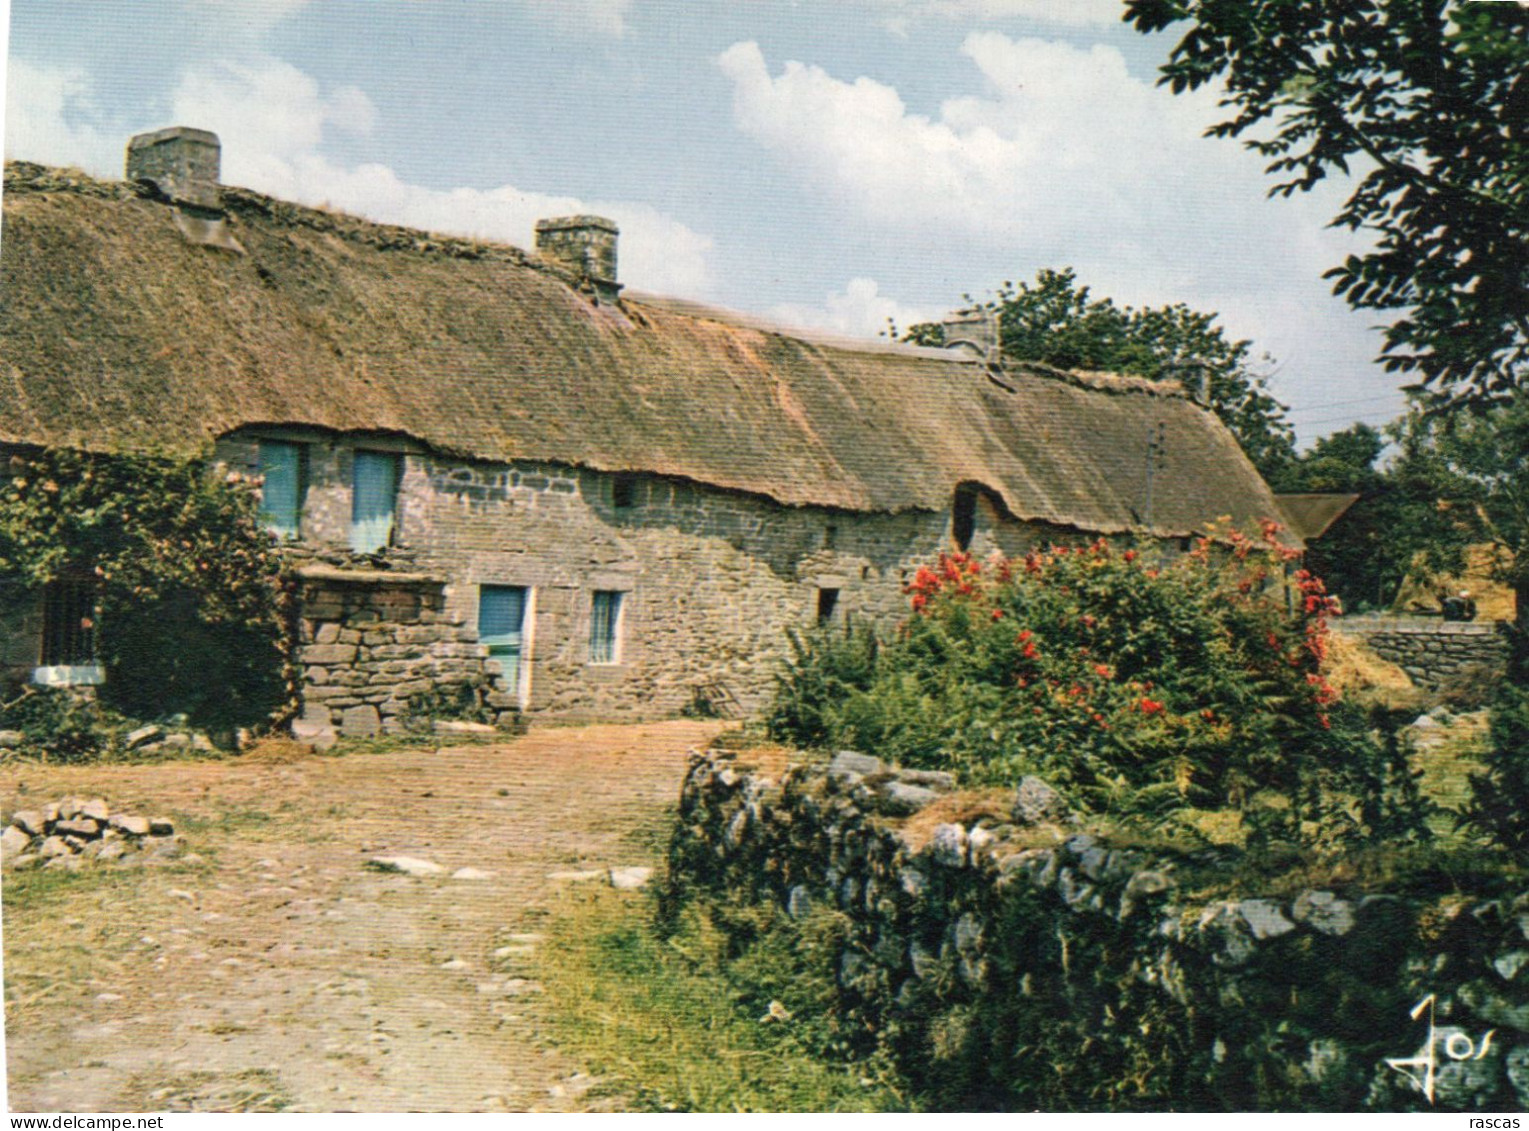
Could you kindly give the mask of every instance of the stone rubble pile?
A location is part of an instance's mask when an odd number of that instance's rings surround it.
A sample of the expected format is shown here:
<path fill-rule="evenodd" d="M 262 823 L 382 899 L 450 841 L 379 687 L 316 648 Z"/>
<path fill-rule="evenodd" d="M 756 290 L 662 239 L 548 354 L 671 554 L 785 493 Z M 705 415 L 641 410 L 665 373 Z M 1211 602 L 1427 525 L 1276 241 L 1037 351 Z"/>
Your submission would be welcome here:
<path fill-rule="evenodd" d="M 216 754 L 219 748 L 206 733 L 188 727 L 181 721 L 173 721 L 165 724 L 149 723 L 120 735 L 120 749 L 141 755 L 170 754 L 192 751 L 209 754 Z M 0 761 L 23 754 L 32 745 L 26 733 L 18 730 L 0 729 Z"/>
<path fill-rule="evenodd" d="M 0 836 L 0 861 L 8 870 L 35 867 L 77 869 L 88 861 L 132 865 L 186 859 L 184 837 L 177 835 L 170 820 L 112 811 L 102 798 L 68 797 L 36 808 L 14 811 Z"/>

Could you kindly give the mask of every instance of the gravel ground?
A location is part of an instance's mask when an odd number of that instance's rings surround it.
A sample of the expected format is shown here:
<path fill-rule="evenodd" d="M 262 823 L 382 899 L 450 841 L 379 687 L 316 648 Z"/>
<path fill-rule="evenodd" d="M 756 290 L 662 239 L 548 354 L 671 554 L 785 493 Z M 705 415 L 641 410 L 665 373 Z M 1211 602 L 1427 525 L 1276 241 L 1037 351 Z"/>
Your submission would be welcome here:
<path fill-rule="evenodd" d="M 549 1043 L 535 968 L 540 921 L 559 886 L 582 881 L 553 875 L 657 864 L 656 822 L 677 795 L 688 751 L 717 733 L 716 723 L 668 723 L 541 730 L 502 744 L 260 763 L 244 760 L 92 767 L 5 766 L 0 771 L 6 813 L 73 794 L 104 797 L 115 809 L 172 817 L 201 861 L 129 870 L 100 865 L 71 876 L 11 876 L 4 923 L 9 1104 L 14 1111 L 219 1110 L 473 1111 L 583 1110 L 591 1079 Z M 375 856 L 407 856 L 438 864 L 442 873 L 417 876 L 368 867 Z"/>

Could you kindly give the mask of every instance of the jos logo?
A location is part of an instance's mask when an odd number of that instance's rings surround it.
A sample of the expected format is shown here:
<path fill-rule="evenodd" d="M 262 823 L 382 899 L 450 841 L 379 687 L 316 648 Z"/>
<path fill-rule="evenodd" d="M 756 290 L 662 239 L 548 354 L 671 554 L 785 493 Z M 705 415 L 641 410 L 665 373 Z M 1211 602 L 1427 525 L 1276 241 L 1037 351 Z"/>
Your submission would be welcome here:
<path fill-rule="evenodd" d="M 1416 1021 L 1426 1009 L 1428 1016 L 1428 1029 L 1425 1044 L 1412 1058 L 1386 1058 L 1384 1062 L 1407 1077 L 1425 1096 L 1430 1104 L 1434 1103 L 1436 1075 L 1439 1063 L 1440 1035 L 1436 1027 L 1434 1017 L 1435 995 L 1429 994 L 1410 1011 L 1411 1018 Z M 1480 1060 L 1488 1054 L 1496 1029 L 1491 1029 L 1480 1037 L 1478 1041 L 1459 1031 L 1451 1032 L 1442 1042 L 1443 1056 L 1452 1061 Z"/>

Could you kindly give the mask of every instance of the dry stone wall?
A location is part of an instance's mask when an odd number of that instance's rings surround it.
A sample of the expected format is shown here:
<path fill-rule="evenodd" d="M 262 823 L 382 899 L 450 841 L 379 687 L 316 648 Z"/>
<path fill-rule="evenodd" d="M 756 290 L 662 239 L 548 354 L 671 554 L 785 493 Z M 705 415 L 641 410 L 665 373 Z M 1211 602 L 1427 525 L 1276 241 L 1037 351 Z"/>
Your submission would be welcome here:
<path fill-rule="evenodd" d="M 302 715 L 294 725 L 295 736 L 325 744 L 336 736 L 363 737 L 396 733 L 420 724 L 420 697 L 440 687 L 473 688 L 488 683 L 485 667 L 486 648 L 446 611 L 441 581 L 426 576 L 390 573 L 328 570 L 310 565 L 301 573 L 297 657 L 303 669 Z M 518 710 L 518 700 L 490 690 L 484 705 L 509 726 Z"/>
<path fill-rule="evenodd" d="M 697 898 L 773 906 L 794 920 L 832 914 L 846 924 L 833 964 L 847 1027 L 876 1035 L 934 1107 L 983 1108 L 1514 1110 L 1529 1107 L 1529 894 L 1398 896 L 1323 886 L 1216 896 L 1239 862 L 1225 851 L 1182 854 L 1117 845 L 1068 829 L 1054 792 L 1029 778 L 1010 804 L 977 815 L 944 775 L 905 771 L 856 752 L 766 775 L 724 751 L 695 757 L 685 782 L 671 855 L 671 902 Z M 1412 1016 L 1415 1005 L 1431 1000 L 1433 1022 Z M 1385 1060 L 1418 1060 L 1404 1072 Z"/>
<path fill-rule="evenodd" d="M 1417 685 L 1431 689 L 1441 688 L 1477 669 L 1500 676 L 1506 671 L 1511 649 L 1507 638 L 1494 623 L 1448 622 L 1437 619 L 1380 617 L 1355 617 L 1343 619 L 1334 625 L 1335 630 L 1363 641 L 1378 655 L 1402 668 Z"/>

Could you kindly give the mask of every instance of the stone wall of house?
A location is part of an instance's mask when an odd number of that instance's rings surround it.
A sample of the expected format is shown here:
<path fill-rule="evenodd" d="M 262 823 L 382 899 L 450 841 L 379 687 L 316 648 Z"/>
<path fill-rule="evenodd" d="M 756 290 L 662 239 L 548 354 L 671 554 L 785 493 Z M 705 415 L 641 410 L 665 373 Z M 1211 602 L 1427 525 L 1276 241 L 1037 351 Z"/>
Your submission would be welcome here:
<path fill-rule="evenodd" d="M 572 719 L 630 719 L 671 715 L 704 699 L 723 711 L 752 711 L 769 696 L 777 661 L 788 651 L 787 628 L 807 629 L 817 623 L 821 590 L 836 590 L 831 621 L 894 621 L 906 614 L 903 586 L 915 568 L 950 546 L 950 512 L 859 513 L 780 505 L 766 498 L 653 475 L 618 475 L 534 462 L 495 465 L 450 460 L 395 441 L 302 437 L 273 430 L 272 438 L 303 439 L 307 446 L 305 503 L 296 555 L 369 569 L 404 568 L 442 578 L 442 621 L 461 628 L 457 646 L 476 640 L 480 585 L 525 586 L 529 593 L 522 664 L 517 680 L 500 679 L 500 697 L 531 712 Z M 348 552 L 353 449 L 388 445 L 403 453 L 395 546 L 375 557 L 360 559 Z M 1042 542 L 1076 540 L 1075 531 L 1003 521 L 984 499 L 978 506 L 973 552 L 1019 552 Z M 590 662 L 592 597 L 598 590 L 623 593 L 615 662 Z M 231 438 L 219 443 L 219 458 L 252 474 L 258 469 L 257 441 Z M 339 669 L 326 662 L 326 679 Z"/>
<path fill-rule="evenodd" d="M 829 961 L 845 1032 L 880 1040 L 936 1108 L 1278 1110 L 1520 1110 L 1529 1106 L 1529 895 L 1513 890 L 1467 895 L 1450 885 L 1418 894 L 1366 893 L 1339 879 L 1256 880 L 1267 889 L 1246 895 L 1247 875 L 1229 849 L 1187 853 L 1115 845 L 1071 830 L 1054 793 L 1032 778 L 1003 803 L 954 794 L 948 774 L 899 770 L 861 753 L 769 772 L 750 768 L 749 754 L 709 753 L 694 758 L 684 785 L 670 862 L 669 908 L 701 895 L 722 908 L 755 908 L 735 919 L 757 931 L 764 907 L 803 926 L 822 915 L 839 924 Z M 1385 1060 L 1418 1060 L 1404 1073 Z"/>
<path fill-rule="evenodd" d="M 1342 618 L 1334 624 L 1335 630 L 1360 640 L 1384 659 L 1402 668 L 1420 686 L 1434 690 L 1447 685 L 1474 669 L 1500 675 L 1505 672 L 1510 655 L 1510 644 L 1495 623 L 1448 622 L 1435 618 L 1360 617 Z"/>

